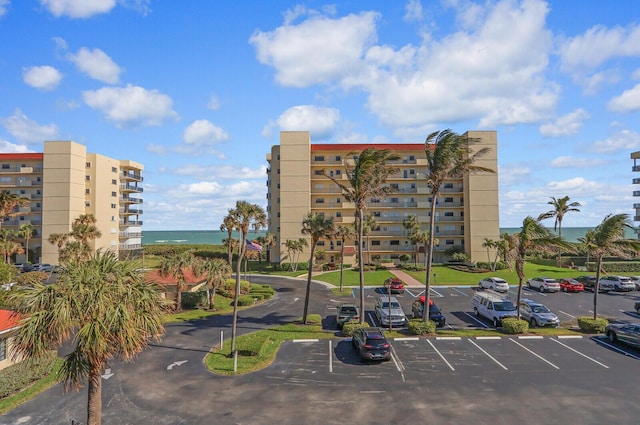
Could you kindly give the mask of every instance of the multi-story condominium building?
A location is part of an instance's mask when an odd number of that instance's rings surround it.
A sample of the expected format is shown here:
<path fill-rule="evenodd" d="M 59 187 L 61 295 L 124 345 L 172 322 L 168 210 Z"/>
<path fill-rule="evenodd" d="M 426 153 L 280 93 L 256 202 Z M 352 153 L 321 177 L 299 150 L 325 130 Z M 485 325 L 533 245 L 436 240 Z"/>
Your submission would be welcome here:
<path fill-rule="evenodd" d="M 143 212 L 140 207 L 143 201 L 140 195 L 143 190 L 141 186 L 143 165 L 129 160 L 118 160 L 94 153 L 87 153 L 85 146 L 71 141 L 44 141 L 44 153 L 0 153 L 0 190 L 29 199 L 29 203 L 21 208 L 16 216 L 5 218 L 1 224 L 2 228 L 17 231 L 22 224 L 30 223 L 34 229 L 34 234 L 29 240 L 29 261 L 53 264 L 58 264 L 58 247 L 48 242 L 49 235 L 69 233 L 74 220 L 82 215 L 91 214 L 97 219 L 96 225 L 102 236 L 91 243 L 93 249 L 111 250 L 121 258 L 134 258 L 142 254 L 142 222 L 140 218 Z M 18 263 L 26 260 L 26 253 L 15 258 Z M 23 246 L 28 241 L 22 239 Z"/>
<path fill-rule="evenodd" d="M 640 172 L 640 165 L 637 163 L 640 158 L 640 151 L 630 153 L 630 157 L 633 161 L 632 172 Z M 635 210 L 635 214 L 633 218 L 634 221 L 640 221 L 640 203 L 634 203 L 633 207 Z M 634 185 L 640 184 L 640 177 L 636 177 L 631 180 Z M 640 197 L 640 190 L 633 190 L 633 197 Z M 635 230 L 636 235 L 640 238 L 640 227 L 636 227 Z"/>
<path fill-rule="evenodd" d="M 363 253 L 366 259 L 375 256 L 384 261 L 399 259 L 402 254 L 412 255 L 419 248 L 418 261 L 424 261 L 424 248 L 412 244 L 403 223 L 410 215 L 416 216 L 423 231 L 428 231 L 431 197 L 426 181 L 426 165 L 425 144 L 311 144 L 309 132 L 280 132 L 280 144 L 273 146 L 267 157 L 269 164 L 267 187 L 269 231 L 275 235 L 276 241 L 270 250 L 270 262 L 289 262 L 284 244 L 288 240 L 297 240 L 304 237 L 301 232 L 303 218 L 310 212 L 318 212 L 333 218 L 335 225 L 353 225 L 355 221 L 355 205 L 344 200 L 340 188 L 325 175 L 346 181 L 345 163 L 354 164 L 354 156 L 367 148 L 392 149 L 402 158 L 390 164 L 400 170 L 387 181 L 395 192 L 382 199 L 368 199 L 366 213 L 375 216 L 376 226 L 364 240 Z M 434 250 L 433 262 L 444 262 L 450 259 L 450 253 L 456 250 L 465 252 L 474 261 L 487 261 L 487 252 L 483 244 L 486 239 L 499 240 L 498 180 L 497 169 L 497 136 L 495 131 L 469 131 L 462 136 L 477 139 L 470 149 L 490 147 L 489 153 L 474 164 L 497 171 L 467 175 L 445 182 L 437 199 L 434 235 L 438 242 Z M 320 241 L 319 248 L 325 251 L 329 261 L 336 261 L 341 249 L 341 240 Z M 345 243 L 345 263 L 355 263 L 355 249 L 353 240 Z M 308 247 L 300 258 L 307 260 L 310 252 Z"/>

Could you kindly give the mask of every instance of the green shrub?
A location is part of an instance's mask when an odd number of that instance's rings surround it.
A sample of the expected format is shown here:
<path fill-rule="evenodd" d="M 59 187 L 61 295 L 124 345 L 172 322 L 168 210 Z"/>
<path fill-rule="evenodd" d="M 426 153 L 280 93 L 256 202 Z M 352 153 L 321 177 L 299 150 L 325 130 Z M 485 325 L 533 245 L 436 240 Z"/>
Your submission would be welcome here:
<path fill-rule="evenodd" d="M 529 323 L 525 320 L 514 318 L 505 318 L 502 322 L 503 332 L 509 334 L 520 334 L 528 332 L 529 328 Z"/>
<path fill-rule="evenodd" d="M 436 323 L 431 320 L 424 322 L 424 320 L 420 318 L 412 319 L 408 322 L 408 330 L 409 334 L 416 335 L 426 335 L 430 334 L 435 333 L 436 327 Z"/>
<path fill-rule="evenodd" d="M 352 336 L 354 332 L 356 329 L 369 327 L 370 326 L 366 323 L 361 324 L 358 320 L 351 320 L 351 321 L 344 323 L 343 327 L 342 332 L 344 336 Z"/>
<path fill-rule="evenodd" d="M 194 309 L 200 307 L 207 306 L 208 302 L 207 291 L 205 290 L 194 292 L 182 292 L 182 309 Z"/>
<path fill-rule="evenodd" d="M 603 333 L 608 323 L 608 319 L 598 318 L 594 319 L 591 317 L 578 317 L 577 319 L 578 325 L 580 329 L 586 332 L 599 333 Z"/>
<path fill-rule="evenodd" d="M 246 295 L 238 297 L 238 306 L 247 306 L 252 305 L 255 303 L 255 299 L 253 296 L 249 295 Z"/>
<path fill-rule="evenodd" d="M 27 387 L 31 384 L 47 375 L 51 370 L 56 359 L 56 353 L 52 350 L 47 356 L 37 361 L 26 360 L 20 363 L 8 367 L 0 371 L 0 399 L 11 395 Z"/>
<path fill-rule="evenodd" d="M 235 289 L 236 282 L 234 278 L 229 278 L 231 279 L 226 279 L 224 283 L 220 286 L 219 291 L 222 294 L 231 294 L 232 297 Z M 250 290 L 251 286 L 251 282 L 244 280 L 240 280 L 240 294 L 247 294 Z M 224 295 L 227 296 L 229 295 Z"/>
<path fill-rule="evenodd" d="M 254 297 L 258 297 L 261 299 L 270 299 L 273 295 L 273 293 L 269 292 L 263 292 L 253 291 L 248 294 L 248 295 Z"/>

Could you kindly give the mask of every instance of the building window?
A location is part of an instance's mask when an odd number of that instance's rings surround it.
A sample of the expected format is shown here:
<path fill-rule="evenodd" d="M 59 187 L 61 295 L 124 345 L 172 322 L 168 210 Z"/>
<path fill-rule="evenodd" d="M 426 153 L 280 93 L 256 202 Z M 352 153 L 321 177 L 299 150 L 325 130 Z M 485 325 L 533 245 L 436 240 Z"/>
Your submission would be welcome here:
<path fill-rule="evenodd" d="M 90 175 L 86 175 L 85 177 L 86 181 L 91 181 L 91 177 Z"/>
<path fill-rule="evenodd" d="M 399 202 L 399 198 L 392 198 L 394 197 L 390 198 L 390 202 L 393 203 L 397 203 Z"/>
<path fill-rule="evenodd" d="M 89 207 L 91 206 L 91 202 L 87 200 L 86 202 L 85 200 L 85 207 Z"/>
<path fill-rule="evenodd" d="M 444 215 L 446 217 L 453 217 L 454 215 L 454 213 L 452 212 L 445 212 Z"/>
<path fill-rule="evenodd" d="M 280 169 L 277 169 L 277 174 L 280 174 Z"/>
<path fill-rule="evenodd" d="M 26 194 L 26 190 L 22 189 L 20 190 L 20 194 Z"/>
<path fill-rule="evenodd" d="M 445 243 L 447 245 L 454 245 L 454 240 L 446 240 Z"/>
<path fill-rule="evenodd" d="M 391 240 L 390 243 L 391 246 L 398 246 L 400 245 L 400 241 L 398 240 Z"/>
<path fill-rule="evenodd" d="M 92 166 L 91 162 L 86 162 L 86 168 L 91 168 L 91 164 Z"/>
<path fill-rule="evenodd" d="M 315 202 L 316 204 L 320 204 L 324 203 L 324 198 L 317 198 L 316 200 L 315 198 Z"/>
<path fill-rule="evenodd" d="M 444 183 L 443 188 L 446 189 L 453 189 L 453 183 Z"/>
<path fill-rule="evenodd" d="M 314 173 L 316 175 L 323 175 L 324 173 L 324 171 L 322 170 L 315 170 Z"/>
<path fill-rule="evenodd" d="M 341 216 L 342 218 L 342 214 L 339 210 L 337 213 L 336 211 L 336 217 L 340 218 Z"/>
<path fill-rule="evenodd" d="M 112 172 L 117 173 L 117 171 L 118 171 L 116 167 L 113 167 L 111 168 Z"/>
<path fill-rule="evenodd" d="M 320 162 L 324 162 L 324 156 L 315 156 L 314 159 L 314 161 Z"/>
<path fill-rule="evenodd" d="M 380 246 L 380 241 L 378 240 L 373 240 L 371 243 L 372 246 Z"/>
<path fill-rule="evenodd" d="M 112 183 L 113 185 L 117 185 L 117 180 L 113 179 L 112 178 Z"/>
<path fill-rule="evenodd" d="M 111 208 L 113 209 L 117 208 L 117 204 L 111 204 Z"/>
<path fill-rule="evenodd" d="M 91 190 L 90 188 L 86 188 L 85 190 L 85 194 L 91 194 Z"/>
<path fill-rule="evenodd" d="M 337 155 L 336 157 L 335 155 L 335 161 L 339 161 L 337 162 L 341 161 L 341 156 Z"/>
<path fill-rule="evenodd" d="M 325 242 L 323 241 L 318 241 L 317 244 L 319 246 L 324 246 L 325 244 Z"/>
<path fill-rule="evenodd" d="M 280 183 L 277 184 L 277 189 L 280 189 Z"/>
<path fill-rule="evenodd" d="M 118 196 L 117 195 L 117 192 L 111 192 L 111 196 L 114 197 Z"/>
<path fill-rule="evenodd" d="M 115 221 L 114 222 L 116 221 L 116 216 L 111 216 L 111 221 Z"/>
<path fill-rule="evenodd" d="M 336 198 L 336 203 L 339 203 L 337 204 L 341 203 L 341 198 Z"/>
<path fill-rule="evenodd" d="M 444 200 L 445 203 L 453 203 L 454 201 L 453 197 L 445 197 Z"/>
<path fill-rule="evenodd" d="M 3 338 L 0 338 L 0 361 L 6 360 L 7 356 L 7 339 Z"/>
<path fill-rule="evenodd" d="M 10 164 L 2 164 L 2 169 L 10 169 Z"/>
<path fill-rule="evenodd" d="M 409 158 L 410 161 L 414 161 L 415 160 L 415 156 L 414 155 L 410 155 Z"/>

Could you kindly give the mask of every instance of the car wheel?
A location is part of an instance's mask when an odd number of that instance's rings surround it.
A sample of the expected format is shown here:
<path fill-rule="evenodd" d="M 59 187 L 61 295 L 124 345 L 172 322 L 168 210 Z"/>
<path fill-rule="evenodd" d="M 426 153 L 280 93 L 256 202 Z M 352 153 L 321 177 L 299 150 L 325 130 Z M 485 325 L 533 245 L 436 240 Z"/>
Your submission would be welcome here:
<path fill-rule="evenodd" d="M 495 327 L 497 328 L 499 324 L 499 322 L 497 318 L 494 318 L 493 321 L 494 328 Z"/>
<path fill-rule="evenodd" d="M 531 327 L 536 327 L 538 326 L 537 322 L 535 318 L 531 318 L 531 323 L 530 321 Z"/>
<path fill-rule="evenodd" d="M 493 288 L 495 287 L 491 286 L 488 288 L 492 291 L 495 289 Z"/>
<path fill-rule="evenodd" d="M 475 306 L 474 308 L 474 312 L 475 316 L 479 316 L 479 312 L 477 308 Z"/>
<path fill-rule="evenodd" d="M 636 310 L 636 313 L 639 314 L 640 314 L 640 308 L 639 306 Z"/>
<path fill-rule="evenodd" d="M 608 336 L 609 341 L 612 342 L 612 343 L 617 341 L 617 334 L 616 336 L 615 332 L 610 331 L 607 336 Z"/>
<path fill-rule="evenodd" d="M 566 286 L 563 288 L 563 292 L 567 293 L 568 291 L 567 287 Z"/>
<path fill-rule="evenodd" d="M 544 290 L 544 289 L 543 285 L 542 287 L 541 285 L 538 289 L 540 293 L 546 292 Z"/>

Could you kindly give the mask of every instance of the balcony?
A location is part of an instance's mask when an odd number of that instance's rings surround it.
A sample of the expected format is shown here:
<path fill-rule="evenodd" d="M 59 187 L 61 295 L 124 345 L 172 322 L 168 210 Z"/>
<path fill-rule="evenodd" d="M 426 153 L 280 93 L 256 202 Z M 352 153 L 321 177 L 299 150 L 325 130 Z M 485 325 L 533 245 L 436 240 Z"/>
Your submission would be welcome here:
<path fill-rule="evenodd" d="M 636 172 L 640 171 L 640 165 L 635 165 L 632 167 L 632 171 L 634 172 Z"/>
<path fill-rule="evenodd" d="M 143 199 L 137 198 L 133 198 L 122 196 L 120 198 L 120 202 L 123 203 L 137 204 L 141 204 L 143 203 Z"/>
<path fill-rule="evenodd" d="M 142 209 L 128 208 L 120 208 L 119 212 L 122 214 L 127 215 L 125 214 L 132 215 L 139 215 L 143 214 L 143 210 Z"/>
<path fill-rule="evenodd" d="M 25 174 L 42 173 L 43 170 L 42 165 L 28 165 L 24 166 L 18 165 L 9 165 L 9 167 L 5 168 L 4 167 L 0 169 L 0 174 L 5 174 L 16 173 Z"/>
<path fill-rule="evenodd" d="M 143 188 L 137 186 L 124 183 L 120 185 L 120 189 L 123 191 L 130 192 L 142 193 L 143 192 Z"/>
<path fill-rule="evenodd" d="M 141 226 L 143 225 L 143 221 L 122 220 L 121 220 L 119 222 L 120 226 Z"/>
<path fill-rule="evenodd" d="M 125 180 L 141 182 L 143 181 L 143 177 L 141 175 L 129 172 L 123 171 L 121 175 L 121 178 Z"/>
<path fill-rule="evenodd" d="M 142 249 L 142 244 L 130 244 L 122 243 L 124 244 L 119 244 L 119 250 L 123 251 L 126 250 L 137 250 Z"/>
<path fill-rule="evenodd" d="M 119 237 L 122 238 L 141 238 L 142 236 L 142 232 L 140 231 L 132 232 L 126 231 L 123 231 L 119 232 Z"/>

